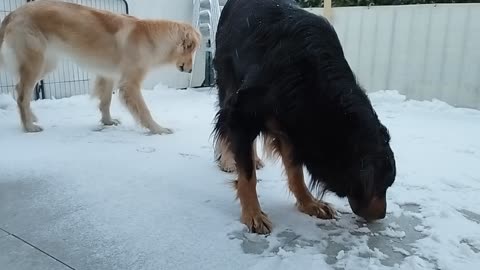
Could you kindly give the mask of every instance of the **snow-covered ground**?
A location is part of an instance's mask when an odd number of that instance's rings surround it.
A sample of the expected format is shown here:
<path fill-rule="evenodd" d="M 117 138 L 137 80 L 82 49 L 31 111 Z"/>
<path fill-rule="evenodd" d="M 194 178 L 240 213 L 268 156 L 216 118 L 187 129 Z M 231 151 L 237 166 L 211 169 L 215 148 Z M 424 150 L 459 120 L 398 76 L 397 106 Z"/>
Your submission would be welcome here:
<path fill-rule="evenodd" d="M 46 131 L 36 134 L 26 134 L 21 131 L 15 103 L 8 95 L 0 98 L 0 270 L 32 269 L 69 269 L 65 264 L 74 269 L 163 269 L 173 270 L 226 269 L 437 269 L 468 270 L 480 269 L 480 111 L 457 109 L 437 101 L 429 102 L 409 101 L 394 91 L 379 92 L 370 95 L 379 115 L 392 134 L 392 146 L 397 157 L 398 176 L 388 195 L 388 214 L 385 220 L 366 225 L 352 215 L 347 202 L 332 195 L 326 197 L 342 213 L 338 221 L 322 221 L 299 213 L 294 206 L 294 199 L 288 192 L 280 164 L 267 162 L 267 167 L 260 171 L 258 190 L 261 204 L 274 224 L 273 233 L 268 237 L 249 234 L 239 220 L 240 209 L 229 182 L 235 176 L 219 171 L 213 161 L 211 133 L 216 101 L 215 91 L 211 89 L 179 91 L 160 87 L 143 93 L 155 118 L 160 124 L 175 129 L 175 134 L 162 136 L 149 134 L 134 123 L 130 115 L 115 96 L 112 114 L 122 121 L 122 125 L 101 129 L 95 101 L 86 96 L 34 102 L 32 107 Z"/>

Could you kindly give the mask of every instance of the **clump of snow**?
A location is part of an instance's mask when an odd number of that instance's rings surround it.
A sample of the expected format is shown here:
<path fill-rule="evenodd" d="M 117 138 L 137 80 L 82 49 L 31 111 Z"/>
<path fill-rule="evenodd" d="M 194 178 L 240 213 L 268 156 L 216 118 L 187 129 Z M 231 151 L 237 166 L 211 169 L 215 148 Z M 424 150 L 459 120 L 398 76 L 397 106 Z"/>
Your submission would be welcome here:
<path fill-rule="evenodd" d="M 389 226 L 390 228 L 395 229 L 399 229 L 400 227 L 398 224 L 393 222 L 394 223 L 390 223 Z"/>
<path fill-rule="evenodd" d="M 396 231 L 393 229 L 389 227 L 379 233 L 385 236 L 396 238 L 402 238 L 406 235 L 404 231 Z"/>
<path fill-rule="evenodd" d="M 338 260 L 340 260 L 344 258 L 345 256 L 345 252 L 344 250 L 340 250 L 337 255 L 336 258 Z"/>
<path fill-rule="evenodd" d="M 363 228 L 358 228 L 356 231 L 360 233 L 369 233 L 372 231 L 367 227 L 361 227 Z"/>
<path fill-rule="evenodd" d="M 423 232 L 425 229 L 425 227 L 421 225 L 418 225 L 414 227 L 415 230 L 419 232 Z"/>
<path fill-rule="evenodd" d="M 411 255 L 410 252 L 409 252 L 406 250 L 402 248 L 397 247 L 393 247 L 393 249 L 394 251 L 406 256 L 410 256 Z"/>
<path fill-rule="evenodd" d="M 230 183 L 236 176 L 219 171 L 214 161 L 211 136 L 216 106 L 216 93 L 215 89 L 175 90 L 159 85 L 152 90 L 143 92 L 153 117 L 163 126 L 174 129 L 174 135 L 152 136 L 137 124 L 115 94 L 112 106 L 112 116 L 121 120 L 121 126 L 101 127 L 97 103 L 87 96 L 32 102 L 32 108 L 45 131 L 35 134 L 24 134 L 21 128 L 15 102 L 10 96 L 0 96 L 0 227 L 48 250 L 50 254 L 67 262 L 76 268 L 112 269 L 295 269 L 477 269 L 480 264 L 480 229 L 478 225 L 480 178 L 480 111 L 456 108 L 439 101 L 412 101 L 395 91 L 382 91 L 369 94 L 380 118 L 390 131 L 398 172 L 396 181 L 387 194 L 388 208 L 386 219 L 367 225 L 351 213 L 347 201 L 328 193 L 324 198 L 341 212 L 338 220 L 324 221 L 299 213 L 294 205 L 295 199 L 288 194 L 281 162 L 267 162 L 267 166 L 256 174 L 260 180 L 257 186 L 260 203 L 274 225 L 272 235 L 266 236 L 250 235 L 240 221 L 240 207 Z M 27 256 L 15 258 L 0 256 L 0 265 L 8 267 L 7 263 L 29 261 Z"/>

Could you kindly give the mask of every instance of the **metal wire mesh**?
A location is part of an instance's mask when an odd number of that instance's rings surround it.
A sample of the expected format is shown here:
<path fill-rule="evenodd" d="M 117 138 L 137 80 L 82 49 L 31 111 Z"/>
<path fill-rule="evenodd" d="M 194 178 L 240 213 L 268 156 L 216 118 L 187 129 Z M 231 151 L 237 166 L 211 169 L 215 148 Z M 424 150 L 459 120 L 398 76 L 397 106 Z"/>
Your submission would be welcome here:
<path fill-rule="evenodd" d="M 68 59 L 62 59 L 58 64 L 56 69 L 43 78 L 36 88 L 36 98 L 61 98 L 88 93 L 92 86 L 94 75 L 81 68 L 72 61 Z M 128 5 L 126 1 L 120 0 L 63 0 L 66 2 L 70 2 L 88 6 L 117 13 L 128 14 Z M 4 70 L 0 70 L 0 94 L 11 94 L 15 99 L 15 87 L 16 81 L 14 77 Z M 10 12 L 27 2 L 26 0 L 2 0 L 0 3 L 0 15 L 2 20 Z"/>

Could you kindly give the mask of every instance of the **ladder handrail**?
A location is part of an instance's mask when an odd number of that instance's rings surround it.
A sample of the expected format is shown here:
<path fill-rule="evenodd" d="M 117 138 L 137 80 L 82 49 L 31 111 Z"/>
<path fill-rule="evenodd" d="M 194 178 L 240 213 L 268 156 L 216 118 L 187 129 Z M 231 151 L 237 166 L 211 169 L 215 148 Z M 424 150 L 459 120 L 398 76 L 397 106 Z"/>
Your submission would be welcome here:
<path fill-rule="evenodd" d="M 215 41 L 217 28 L 220 15 L 220 6 L 218 0 L 193 0 L 193 12 L 192 25 L 201 32 L 201 27 L 207 27 L 209 31 L 208 36 L 210 41 L 208 45 L 210 46 L 205 50 L 213 55 L 215 51 Z M 200 16 L 202 12 L 202 15 L 208 14 L 208 22 L 200 23 Z M 191 88 L 193 77 L 194 72 L 193 69 L 190 76 L 190 80 L 189 85 Z M 208 4 L 208 8 L 202 10 L 202 3 Z M 192 70 L 195 65 L 194 63 Z"/>

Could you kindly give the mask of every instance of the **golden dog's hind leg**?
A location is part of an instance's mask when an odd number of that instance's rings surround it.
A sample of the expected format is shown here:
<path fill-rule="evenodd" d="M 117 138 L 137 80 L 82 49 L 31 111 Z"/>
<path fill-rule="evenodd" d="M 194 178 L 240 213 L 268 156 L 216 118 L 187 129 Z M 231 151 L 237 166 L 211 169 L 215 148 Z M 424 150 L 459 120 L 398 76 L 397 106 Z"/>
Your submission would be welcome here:
<path fill-rule="evenodd" d="M 110 108 L 112 97 L 113 86 L 114 84 L 113 80 L 101 76 L 97 76 L 95 81 L 95 85 L 94 94 L 100 99 L 99 108 L 102 116 L 101 121 L 103 124 L 108 126 L 120 124 L 120 121 L 116 119 L 112 119 L 110 112 Z"/>
<path fill-rule="evenodd" d="M 22 125 L 25 132 L 40 132 L 44 129 L 42 127 L 34 124 L 38 120 L 34 114 L 31 109 L 30 104 L 34 88 L 42 69 L 43 61 L 43 56 L 41 53 L 33 52 L 29 52 L 25 58 L 25 59 L 29 59 L 27 64 L 26 62 L 20 63 L 20 67 L 18 72 L 19 76 L 19 81 L 16 85 L 17 97 L 17 103 L 19 110 Z"/>
<path fill-rule="evenodd" d="M 294 195 L 297 201 L 297 208 L 303 213 L 323 219 L 332 219 L 335 215 L 335 211 L 328 203 L 315 199 L 305 184 L 302 165 L 294 162 L 292 158 L 292 151 L 290 144 L 284 139 L 280 139 L 279 150 L 282 157 L 282 161 L 285 168 L 288 179 L 288 185 L 290 190 Z"/>
<path fill-rule="evenodd" d="M 223 171 L 231 173 L 236 171 L 236 166 L 233 154 L 224 140 L 217 140 L 215 147 L 215 154 L 218 164 L 219 168 Z M 255 168 L 258 170 L 264 168 L 264 163 L 260 158 L 257 153 L 256 146 L 256 141 L 253 141 L 253 147 L 255 164 Z"/>
<path fill-rule="evenodd" d="M 218 141 L 217 139 L 215 146 L 214 145 L 215 158 L 217 162 L 219 167 L 222 171 L 231 173 L 236 171 L 236 167 L 234 157 L 232 152 L 229 148 L 225 140 L 223 139 L 219 139 Z"/>
<path fill-rule="evenodd" d="M 257 170 L 262 169 L 265 165 L 264 163 L 258 155 L 257 150 L 257 146 L 256 141 L 257 141 L 256 139 L 253 143 L 254 159 L 255 163 L 255 167 Z"/>
<path fill-rule="evenodd" d="M 171 129 L 163 127 L 154 121 L 141 93 L 141 83 L 145 74 L 144 72 L 134 72 L 126 75 L 121 81 L 119 89 L 120 94 L 125 104 L 131 113 L 140 123 L 143 127 L 147 128 L 151 132 L 155 134 L 172 134 L 173 132 Z"/>

